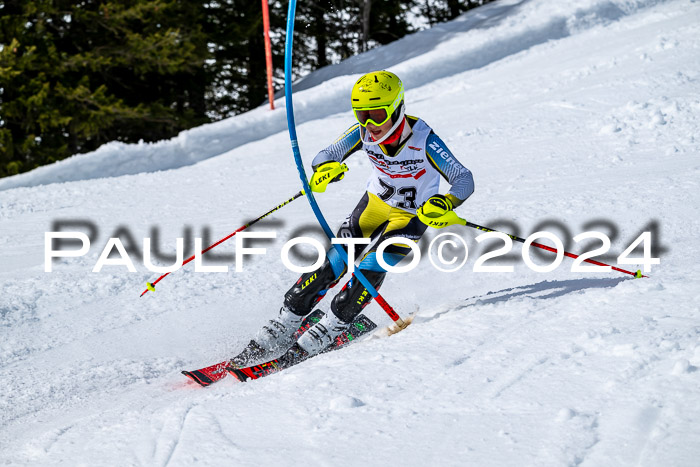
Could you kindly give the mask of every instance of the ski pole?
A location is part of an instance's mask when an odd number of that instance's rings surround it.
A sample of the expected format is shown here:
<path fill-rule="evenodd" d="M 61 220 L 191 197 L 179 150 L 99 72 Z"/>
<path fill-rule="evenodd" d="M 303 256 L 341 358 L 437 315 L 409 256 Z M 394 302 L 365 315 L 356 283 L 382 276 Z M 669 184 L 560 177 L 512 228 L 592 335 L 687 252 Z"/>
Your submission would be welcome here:
<path fill-rule="evenodd" d="M 283 203 L 271 209 L 261 216 L 249 222 L 234 232 L 226 236 L 217 242 L 209 246 L 202 250 L 202 255 L 216 246 L 221 244 L 241 231 L 246 229 L 252 225 L 268 216 L 274 212 L 290 203 L 296 199 L 304 196 L 304 189 Z M 142 298 L 148 291 L 155 292 L 156 290 L 156 284 L 162 280 L 166 276 L 171 273 L 167 272 L 152 282 L 146 282 L 146 288 L 141 295 Z M 193 260 L 196 255 L 193 255 L 183 261 L 181 267 Z"/>
<path fill-rule="evenodd" d="M 229 239 L 241 231 L 253 225 L 264 218 L 295 200 L 305 195 L 305 191 L 301 190 L 291 198 L 270 210 L 264 214 L 244 225 L 229 235 L 221 239 L 215 243 L 202 250 L 201 254 L 203 254 Z M 328 175 L 318 182 L 316 185 L 326 185 L 337 176 L 348 170 L 347 164 L 343 164 L 328 172 Z M 149 291 L 155 292 L 155 285 L 171 273 L 168 272 L 162 275 L 153 282 L 147 282 L 147 287 L 141 295 L 141 297 Z M 182 263 L 181 267 L 192 261 L 196 255 L 193 255 Z"/>
<path fill-rule="evenodd" d="M 289 199 L 270 210 L 264 214 L 244 225 L 227 236 L 219 240 L 213 244 L 202 250 L 201 254 L 203 254 L 229 239 L 234 236 L 239 232 L 253 225 L 269 215 L 285 206 L 295 200 L 304 195 L 304 191 L 302 190 Z M 147 287 L 140 296 L 144 295 L 149 291 L 155 292 L 155 285 L 171 273 L 168 272 L 162 275 L 153 282 L 147 282 Z M 192 261 L 196 255 L 194 255 L 182 262 L 181 267 Z"/>
<path fill-rule="evenodd" d="M 486 232 L 496 232 L 501 233 L 520 243 L 525 243 L 526 239 L 510 234 L 469 222 L 461 218 L 453 211 L 449 211 L 445 215 L 435 222 L 435 226 L 440 228 L 455 224 L 462 225 Z M 640 270 L 634 272 L 623 269 L 590 259 L 583 259 L 585 262 L 600 266 L 609 267 L 614 270 L 634 276 L 636 278 L 649 277 L 642 274 Z M 555 253 L 559 251 L 555 248 L 532 241 L 531 245 Z M 579 255 L 564 251 L 563 254 L 566 256 L 574 259 L 579 258 Z M 432 221 L 427 224 L 431 225 Z"/>

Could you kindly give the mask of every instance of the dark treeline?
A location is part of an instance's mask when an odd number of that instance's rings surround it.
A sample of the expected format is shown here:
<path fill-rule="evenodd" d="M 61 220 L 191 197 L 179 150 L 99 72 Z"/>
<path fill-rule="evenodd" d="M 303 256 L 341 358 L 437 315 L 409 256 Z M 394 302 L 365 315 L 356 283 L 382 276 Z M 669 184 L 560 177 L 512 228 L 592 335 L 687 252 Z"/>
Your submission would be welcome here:
<path fill-rule="evenodd" d="M 260 105 L 267 100 L 261 0 L 224 0 L 204 2 L 185 0 L 126 0 L 120 1 L 12 0 L 0 2 L 0 177 L 24 172 L 72 155 L 93 150 L 107 141 L 139 142 L 168 138 L 187 128 L 235 115 Z M 450 19 L 489 0 L 303 0 L 298 2 L 295 42 L 295 77 L 399 38 L 416 30 L 415 24 L 431 25 Z M 275 88 L 283 88 L 283 58 L 287 1 L 269 0 Z"/>

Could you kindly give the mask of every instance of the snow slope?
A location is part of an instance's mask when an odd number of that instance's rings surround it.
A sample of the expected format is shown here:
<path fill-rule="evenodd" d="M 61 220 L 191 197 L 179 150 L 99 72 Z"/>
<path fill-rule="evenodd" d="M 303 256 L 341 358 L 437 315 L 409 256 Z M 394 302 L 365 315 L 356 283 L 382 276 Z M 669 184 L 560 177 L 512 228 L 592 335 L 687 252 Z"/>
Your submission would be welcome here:
<path fill-rule="evenodd" d="M 285 241 L 308 231 L 321 239 L 306 200 L 295 201 L 250 230 L 276 233 L 276 240 L 260 241 L 267 255 L 246 259 L 243 272 L 235 272 L 232 259 L 215 263 L 231 267 L 228 273 L 198 274 L 189 266 L 160 282 L 157 293 L 138 298 L 147 280 L 155 279 L 135 253 L 136 274 L 116 265 L 91 272 L 109 237 L 117 235 L 140 251 L 142 238 L 158 233 L 161 252 L 175 253 L 175 238 L 208 229 L 214 241 L 299 191 L 282 112 L 261 109 L 154 144 L 110 146 L 0 182 L 0 407 L 0 464 L 175 465 L 203 464 L 352 465 L 697 465 L 700 454 L 700 289 L 692 274 L 699 255 L 700 183 L 700 3 L 692 1 L 592 0 L 577 1 L 503 0 L 475 10 L 453 21 L 313 74 L 299 82 L 295 100 L 300 147 L 306 161 L 353 122 L 346 98 L 355 76 L 370 68 L 388 66 L 405 80 L 408 111 L 425 119 L 475 175 L 477 191 L 457 212 L 471 221 L 525 235 L 544 228 L 565 239 L 587 230 L 601 230 L 612 238 L 610 263 L 644 230 L 653 230 L 660 263 L 641 281 L 606 273 L 572 273 L 568 258 L 552 273 L 537 273 L 515 260 L 513 273 L 472 273 L 483 247 L 472 240 L 479 232 L 448 228 L 468 241 L 471 255 L 464 269 L 454 274 L 437 272 L 426 259 L 411 273 L 389 276 L 381 292 L 401 315 L 418 312 L 414 324 L 394 337 L 374 337 L 259 381 L 242 385 L 227 379 L 206 390 L 184 381 L 179 373 L 231 357 L 279 307 L 283 293 L 298 276 L 283 267 L 279 253 Z M 98 230 L 88 255 L 54 262 L 52 273 L 44 273 L 44 233 L 57 221 L 85 221 Z M 359 199 L 370 165 L 361 154 L 353 156 L 347 177 L 317 198 L 330 223 L 336 227 Z M 391 322 L 374 303 L 366 313 L 381 325 Z M 232 240 L 211 253 L 233 255 Z M 441 232 L 428 232 L 424 245 Z"/>

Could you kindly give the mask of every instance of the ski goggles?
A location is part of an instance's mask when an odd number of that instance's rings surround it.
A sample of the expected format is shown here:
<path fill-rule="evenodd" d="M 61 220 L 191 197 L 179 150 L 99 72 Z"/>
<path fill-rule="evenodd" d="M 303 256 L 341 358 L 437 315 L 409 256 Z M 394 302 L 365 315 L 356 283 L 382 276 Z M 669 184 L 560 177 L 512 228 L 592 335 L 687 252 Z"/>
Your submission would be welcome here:
<path fill-rule="evenodd" d="M 391 117 L 392 112 L 390 110 L 391 105 L 368 109 L 353 109 L 356 118 L 362 127 L 366 127 L 369 122 L 376 126 L 380 126 L 386 123 Z"/>

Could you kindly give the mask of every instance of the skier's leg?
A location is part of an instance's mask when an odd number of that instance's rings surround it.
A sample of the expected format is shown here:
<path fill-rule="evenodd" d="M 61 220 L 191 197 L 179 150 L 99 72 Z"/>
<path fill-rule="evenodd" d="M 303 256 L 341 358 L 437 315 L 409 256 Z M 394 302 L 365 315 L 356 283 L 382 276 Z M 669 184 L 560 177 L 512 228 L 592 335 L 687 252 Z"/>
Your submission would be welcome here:
<path fill-rule="evenodd" d="M 323 316 L 320 321 L 313 326 L 299 338 L 298 345 L 311 356 L 320 352 L 330 345 L 336 337 L 343 333 L 348 328 L 350 324 L 361 311 L 365 307 L 370 303 L 373 297 L 359 280 L 353 275 L 340 292 L 333 298 L 330 311 Z M 363 270 L 362 272 L 375 289 L 380 288 L 386 273 L 382 271 Z"/>
<path fill-rule="evenodd" d="M 385 278 L 386 270 L 378 263 L 376 250 L 381 243 L 388 239 L 400 237 L 416 242 L 420 239 L 427 227 L 413 214 L 393 207 L 391 214 L 384 230 L 378 233 L 377 237 L 373 239 L 373 246 L 364 256 L 358 267 L 375 289 L 379 289 Z M 331 304 L 331 310 L 341 321 L 351 322 L 373 298 L 359 280 L 353 277 L 334 298 Z M 390 244 L 383 250 L 383 259 L 388 266 L 394 266 L 400 263 L 405 257 L 411 253 L 411 248 L 403 241 L 398 240 Z"/>
<path fill-rule="evenodd" d="M 329 289 L 337 284 L 338 280 L 347 272 L 347 267 L 337 251 L 333 248 L 328 251 L 327 258 L 324 264 L 319 270 L 302 275 L 295 284 L 285 295 L 284 306 L 291 312 L 297 315 L 304 316 L 311 312 L 314 305 L 323 298 Z M 387 224 L 387 217 L 391 208 L 380 200 L 376 195 L 365 193 L 358 204 L 346 219 L 338 230 L 337 237 L 344 238 L 350 237 L 357 238 L 379 236 L 384 230 Z M 342 245 L 343 249 L 348 253 L 348 246 Z M 362 245 L 356 248 L 361 251 Z"/>
<path fill-rule="evenodd" d="M 329 312 L 324 315 L 319 322 L 314 325 L 296 341 L 298 345 L 307 355 L 314 355 L 319 353 L 329 346 L 337 337 L 347 330 L 351 323 L 372 300 L 372 296 L 363 284 L 353 275 L 337 295 L 332 300 Z M 369 269 L 360 269 L 365 277 L 376 290 L 380 288 L 387 273 L 379 268 L 375 270 Z"/>
<path fill-rule="evenodd" d="M 231 360 L 232 364 L 240 367 L 247 366 L 256 361 L 267 359 L 288 349 L 295 340 L 294 334 L 299 328 L 305 316 L 311 312 L 314 305 L 326 294 L 327 290 L 336 284 L 345 271 L 345 265 L 335 250 L 330 250 L 324 263 L 318 270 L 303 274 L 285 295 L 283 305 L 280 309 L 277 316 L 261 328 L 243 351 Z"/>
<path fill-rule="evenodd" d="M 308 355 L 314 355 L 326 348 L 336 337 L 342 333 L 357 316 L 371 301 L 373 297 L 360 281 L 354 275 L 333 299 L 329 312 L 303 335 L 299 339 L 297 343 Z M 359 266 L 360 270 L 374 288 L 378 290 L 384 281 L 386 272 L 377 262 L 375 248 L 387 238 L 398 237 L 408 238 L 413 241 L 418 241 L 427 228 L 415 215 L 399 209 L 392 208 L 392 213 L 383 231 L 379 232 L 373 247 L 364 257 Z M 400 241 L 390 244 L 384 251 L 384 260 L 390 266 L 394 266 L 403 260 L 411 251 L 410 247 Z"/>
<path fill-rule="evenodd" d="M 230 361 L 236 366 L 246 366 L 256 361 L 268 358 L 288 348 L 294 342 L 294 335 L 303 319 L 325 295 L 329 289 L 336 285 L 340 278 L 345 274 L 347 268 L 336 249 L 328 250 L 326 261 L 318 270 L 303 274 L 285 294 L 284 303 L 279 312 L 277 317 L 261 328 L 245 349 Z M 337 236 L 358 238 L 369 235 L 380 228 L 386 217 L 376 212 L 376 201 L 366 192 L 356 207 L 339 228 Z M 369 206 L 375 207 L 372 211 L 374 215 L 367 216 Z"/>

